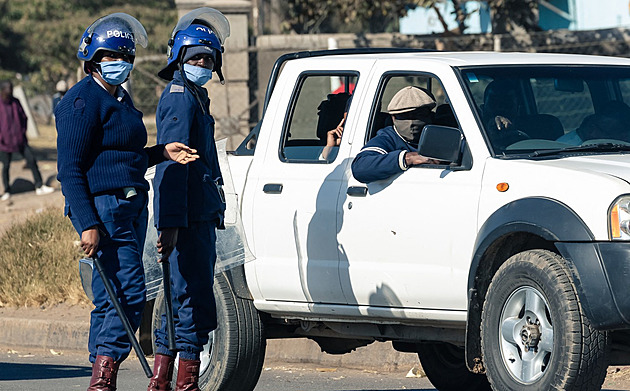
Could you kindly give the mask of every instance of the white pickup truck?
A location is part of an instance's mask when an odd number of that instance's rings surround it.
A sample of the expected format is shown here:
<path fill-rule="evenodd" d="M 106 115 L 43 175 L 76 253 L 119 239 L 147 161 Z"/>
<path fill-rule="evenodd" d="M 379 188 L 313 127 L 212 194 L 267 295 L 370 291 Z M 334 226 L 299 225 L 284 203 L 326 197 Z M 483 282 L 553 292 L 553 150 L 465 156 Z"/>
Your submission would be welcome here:
<path fill-rule="evenodd" d="M 440 390 L 595 390 L 601 387 L 608 365 L 630 363 L 630 106 L 630 59 L 570 55 L 474 52 L 430 52 L 368 49 L 294 53 L 280 57 L 269 80 L 263 119 L 238 149 L 227 154 L 234 190 L 234 208 L 243 224 L 244 239 L 255 259 L 216 275 L 214 292 L 217 298 L 219 323 L 203 356 L 201 384 L 203 390 L 253 390 L 260 374 L 267 339 L 300 337 L 315 340 L 327 353 L 342 354 L 376 341 L 391 341 L 397 350 L 417 354 L 430 381 Z M 430 90 L 437 102 L 432 125 L 424 128 L 418 152 L 442 163 L 414 166 L 387 179 L 364 184 L 352 177 L 351 163 L 367 141 L 392 122 L 385 109 L 397 90 L 410 85 Z M 351 96 L 341 143 L 326 158 L 322 157 L 327 132 L 339 124 Z M 160 322 L 163 297 L 151 288 L 156 299 L 154 322 Z M 506 106 L 500 116 L 489 105 Z M 146 262 L 155 265 L 154 257 L 146 256 Z"/>

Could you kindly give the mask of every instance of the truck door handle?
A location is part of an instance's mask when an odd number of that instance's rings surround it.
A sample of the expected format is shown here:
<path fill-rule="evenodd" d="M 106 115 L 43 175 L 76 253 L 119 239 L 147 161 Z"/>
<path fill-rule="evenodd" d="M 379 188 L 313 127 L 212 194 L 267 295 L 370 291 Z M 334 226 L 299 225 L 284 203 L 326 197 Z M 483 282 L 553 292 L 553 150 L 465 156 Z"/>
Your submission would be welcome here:
<path fill-rule="evenodd" d="M 368 189 L 364 186 L 350 186 L 347 190 L 347 195 L 351 196 L 360 197 L 365 197 L 367 194 Z"/>
<path fill-rule="evenodd" d="M 263 192 L 270 194 L 279 194 L 282 192 L 283 186 L 282 184 L 278 184 L 268 183 L 263 186 Z"/>

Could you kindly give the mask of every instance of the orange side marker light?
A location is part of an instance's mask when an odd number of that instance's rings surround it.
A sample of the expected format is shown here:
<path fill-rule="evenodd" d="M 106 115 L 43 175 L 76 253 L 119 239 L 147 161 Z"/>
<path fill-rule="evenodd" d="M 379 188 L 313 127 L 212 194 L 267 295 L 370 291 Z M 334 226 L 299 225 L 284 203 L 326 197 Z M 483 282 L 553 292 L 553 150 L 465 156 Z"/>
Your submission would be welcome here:
<path fill-rule="evenodd" d="M 508 183 L 502 182 L 503 183 L 499 183 L 496 185 L 496 189 L 500 192 L 506 192 L 509 188 L 509 187 Z"/>

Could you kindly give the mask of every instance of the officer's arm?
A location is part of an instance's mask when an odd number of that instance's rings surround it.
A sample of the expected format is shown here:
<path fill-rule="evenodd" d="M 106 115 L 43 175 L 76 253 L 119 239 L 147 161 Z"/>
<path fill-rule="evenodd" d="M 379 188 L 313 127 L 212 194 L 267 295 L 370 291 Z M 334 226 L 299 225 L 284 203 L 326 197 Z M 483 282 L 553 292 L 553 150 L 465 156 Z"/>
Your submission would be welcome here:
<path fill-rule="evenodd" d="M 85 112 L 86 102 L 81 98 L 77 98 L 72 102 L 68 102 L 58 111 L 56 116 L 58 159 L 58 177 L 62 185 L 63 193 L 70 207 L 71 213 L 78 219 L 81 231 L 100 223 L 96 209 L 92 201 L 86 175 L 87 169 L 93 163 L 95 152 L 91 148 L 95 134 L 94 124 L 99 122 L 89 114 Z"/>

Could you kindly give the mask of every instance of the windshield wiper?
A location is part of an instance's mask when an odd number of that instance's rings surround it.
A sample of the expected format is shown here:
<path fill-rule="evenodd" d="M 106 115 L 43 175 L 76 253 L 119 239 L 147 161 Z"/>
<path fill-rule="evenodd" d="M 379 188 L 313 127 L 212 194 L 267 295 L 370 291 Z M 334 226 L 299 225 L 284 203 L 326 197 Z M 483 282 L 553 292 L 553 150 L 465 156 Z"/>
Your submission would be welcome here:
<path fill-rule="evenodd" d="M 576 152 L 615 152 L 630 151 L 630 145 L 625 144 L 613 143 L 597 143 L 571 147 L 545 150 L 536 150 L 528 156 L 537 157 L 554 155 L 559 154 L 568 154 Z"/>

